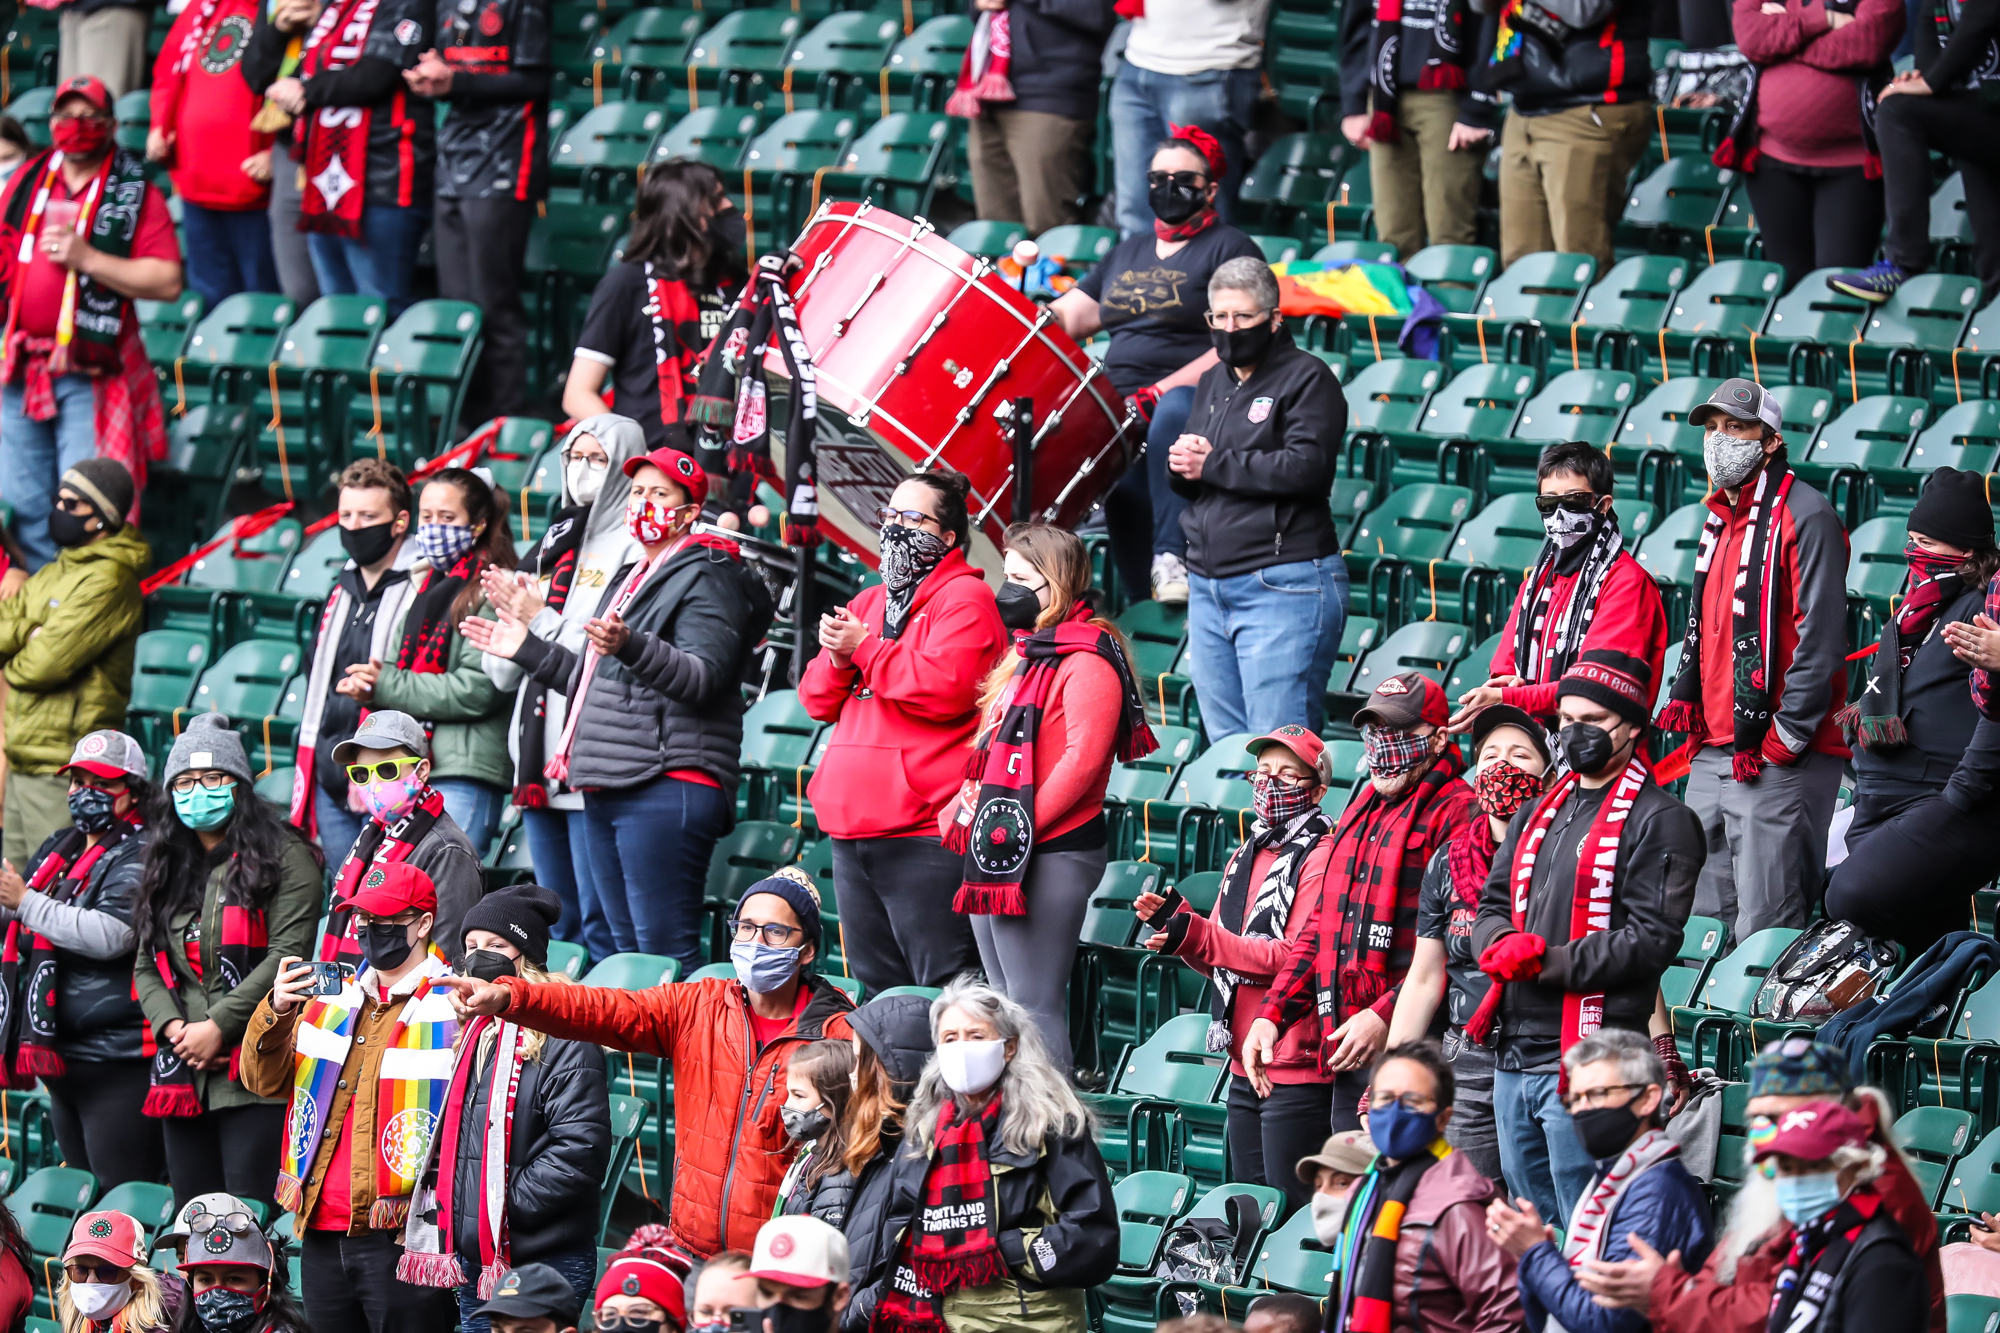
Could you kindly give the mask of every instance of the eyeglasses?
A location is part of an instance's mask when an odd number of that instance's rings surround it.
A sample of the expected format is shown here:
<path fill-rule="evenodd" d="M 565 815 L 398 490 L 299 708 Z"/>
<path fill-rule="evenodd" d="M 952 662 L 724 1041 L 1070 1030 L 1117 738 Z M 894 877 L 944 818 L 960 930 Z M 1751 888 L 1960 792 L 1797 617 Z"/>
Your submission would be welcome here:
<path fill-rule="evenodd" d="M 935 524 L 942 530 L 942 525 L 940 520 L 921 511 L 896 509 L 886 506 L 876 509 L 876 517 L 881 524 L 899 523 L 904 526 L 921 527 L 926 524 Z"/>
<path fill-rule="evenodd" d="M 1198 189 L 1206 186 L 1208 179 L 1204 173 L 1191 171 L 1169 172 L 1153 170 L 1147 173 L 1147 180 L 1149 187 L 1162 187 L 1170 184 L 1186 188 Z"/>
<path fill-rule="evenodd" d="M 372 780 L 393 781 L 409 768 L 424 761 L 420 756 L 379 761 L 371 765 L 357 764 L 347 766 L 346 772 L 351 782 L 365 785 Z"/>
<path fill-rule="evenodd" d="M 236 779 L 229 774 L 216 770 L 212 770 L 199 774 L 184 774 L 175 778 L 171 784 L 173 792 L 185 794 L 194 791 L 198 786 L 210 790 L 217 790 L 235 785 Z"/>
<path fill-rule="evenodd" d="M 1252 327 L 1268 320 L 1271 311 L 1266 309 L 1248 313 L 1236 312 L 1217 312 L 1212 310 L 1205 313 L 1204 318 L 1208 326 L 1213 329 L 1228 331 Z"/>
<path fill-rule="evenodd" d="M 628 1318 L 615 1314 L 596 1315 L 593 1326 L 602 1333 L 657 1333 L 663 1326 L 660 1320 L 635 1317 Z"/>
<path fill-rule="evenodd" d="M 211 1231 L 219 1227 L 239 1236 L 247 1235 L 257 1228 L 256 1220 L 246 1212 L 235 1211 L 220 1215 L 212 1213 L 204 1208 L 198 1208 L 187 1216 L 187 1224 L 191 1232 L 197 1233 Z"/>
<path fill-rule="evenodd" d="M 1543 515 L 1552 515 L 1560 509 L 1576 513 L 1588 513 L 1595 510 L 1599 497 L 1593 492 L 1572 492 L 1561 494 L 1537 494 L 1534 499 L 1536 510 Z"/>
<path fill-rule="evenodd" d="M 102 1262 L 96 1263 L 84 1261 L 66 1261 L 64 1265 L 64 1271 L 71 1282 L 113 1284 L 126 1280 L 130 1269 Z"/>
<path fill-rule="evenodd" d="M 792 937 L 803 933 L 799 928 L 776 923 L 761 924 L 742 920 L 733 920 L 729 923 L 734 941 L 740 943 L 750 943 L 761 937 L 764 943 L 772 947 L 784 947 Z"/>
<path fill-rule="evenodd" d="M 1387 1109 L 1392 1103 L 1419 1114 L 1427 1113 L 1437 1107 L 1436 1098 L 1413 1093 L 1406 1093 L 1394 1098 L 1378 1094 L 1371 1101 L 1371 1110 L 1378 1111 Z"/>
<path fill-rule="evenodd" d="M 1573 1093 L 1563 1100 L 1565 1110 L 1573 1110 L 1577 1108 L 1598 1108 L 1613 1104 L 1611 1100 L 1613 1094 L 1624 1092 L 1637 1096 L 1650 1084 L 1618 1084 Z"/>
<path fill-rule="evenodd" d="M 609 461 L 604 454 L 585 455 L 573 449 L 564 449 L 561 455 L 565 462 L 581 460 L 599 469 L 608 469 Z"/>

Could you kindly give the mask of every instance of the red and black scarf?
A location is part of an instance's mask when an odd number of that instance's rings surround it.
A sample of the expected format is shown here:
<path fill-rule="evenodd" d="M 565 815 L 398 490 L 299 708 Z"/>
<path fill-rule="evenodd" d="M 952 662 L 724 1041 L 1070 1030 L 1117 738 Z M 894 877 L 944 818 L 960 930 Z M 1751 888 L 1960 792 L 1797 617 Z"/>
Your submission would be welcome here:
<path fill-rule="evenodd" d="M 226 872 L 222 891 L 221 938 L 216 947 L 216 962 L 226 988 L 233 992 L 269 953 L 266 914 L 238 890 Z M 171 1044 L 158 1044 L 150 1069 L 150 1086 L 142 1105 L 142 1114 L 156 1118 L 198 1117 L 204 1110 L 193 1084 L 193 1072 L 180 1058 Z M 155 940 L 152 960 L 184 1024 L 188 1019 L 163 922 L 160 940 Z M 182 955 L 197 982 L 205 981 L 199 925 L 202 911 L 198 905 L 194 928 L 183 935 Z M 230 1079 L 238 1079 L 241 1043 L 231 1049 L 228 1072 Z"/>
<path fill-rule="evenodd" d="M 1394 1288 L 1400 1228 L 1417 1187 L 1429 1169 L 1453 1150 L 1441 1136 L 1426 1150 L 1392 1165 L 1382 1158 L 1354 1188 L 1361 1201 L 1348 1220 L 1348 1234 L 1341 1248 L 1350 1251 L 1358 1238 L 1360 1248 L 1354 1274 L 1342 1295 L 1345 1305 L 1341 1326 L 1349 1333 L 1389 1333 L 1394 1325 Z"/>
<path fill-rule="evenodd" d="M 1857 1187 L 1825 1216 L 1794 1231 L 1791 1247 L 1774 1283 L 1766 1333 L 1811 1333 L 1824 1313 L 1823 1302 L 1865 1228 L 1885 1202 L 1871 1184 Z"/>
<path fill-rule="evenodd" d="M 1578 849 L 1572 895 L 1568 942 L 1574 944 L 1589 935 L 1610 928 L 1621 838 L 1638 795 L 1652 779 L 1651 768 L 1637 749 L 1621 774 L 1613 781 Z M 1527 911 L 1536 862 L 1558 814 L 1580 782 L 1574 771 L 1567 773 L 1533 808 L 1517 839 L 1509 874 L 1511 919 L 1515 931 L 1527 932 Z M 1566 991 L 1563 998 L 1561 1048 L 1564 1052 L 1602 1026 L 1605 995 Z M 1486 1045 L 1506 985 L 1497 977 L 1464 1029 L 1477 1044 Z"/>
<path fill-rule="evenodd" d="M 694 386 L 688 382 L 695 366 L 680 331 L 690 326 L 699 329 L 700 311 L 685 283 L 665 277 L 650 261 L 643 264 L 647 297 L 644 311 L 652 325 L 661 421 L 670 427 L 682 424 Z"/>
<path fill-rule="evenodd" d="M 1399 139 L 1398 114 L 1406 11 L 1430 10 L 1428 45 L 1416 85 L 1418 91 L 1460 89 L 1467 84 L 1466 65 L 1471 47 L 1468 37 L 1471 10 L 1467 0 L 1377 0 L 1370 38 L 1369 88 L 1373 110 L 1368 135 L 1378 142 L 1393 143 Z M 1421 37 L 1422 29 L 1412 27 L 1408 33 Z"/>
<path fill-rule="evenodd" d="M 803 266 L 789 250 L 759 256 L 755 269 L 705 356 L 696 393 L 686 415 L 713 434 L 730 425 L 729 468 L 733 473 L 745 470 L 776 485 L 778 479 L 772 458 L 765 362 L 766 345 L 775 340 L 790 379 L 788 418 L 785 431 L 787 461 L 784 488 L 787 508 L 783 530 L 786 543 L 808 547 L 816 543 L 819 515 L 813 447 L 817 415 L 816 376 L 808 347 L 798 325 L 785 277 Z"/>
<path fill-rule="evenodd" d="M 977 120 L 987 102 L 1005 103 L 1017 100 L 1010 78 L 1012 47 L 1010 14 L 1005 8 L 997 10 L 981 10 L 978 14 L 972 38 L 963 56 L 956 84 L 943 109 L 949 115 Z"/>
<path fill-rule="evenodd" d="M 1515 628 L 1514 657 L 1516 667 L 1530 683 L 1557 682 L 1579 656 L 1589 632 L 1605 580 L 1623 549 L 1621 532 L 1609 516 L 1597 516 L 1595 532 L 1574 563 L 1564 558 L 1571 553 L 1546 539 L 1521 595 Z M 1574 573 L 1569 597 L 1559 612 L 1551 611 L 1555 588 L 1562 576 Z"/>
<path fill-rule="evenodd" d="M 459 595 L 467 586 L 476 582 L 485 562 L 484 553 L 475 551 L 460 557 L 450 570 L 442 575 L 434 567 L 426 573 L 424 586 L 414 594 L 406 619 L 404 635 L 398 651 L 396 667 L 420 674 L 441 674 L 446 671 L 451 637 L 455 629 L 451 610 Z"/>
<path fill-rule="evenodd" d="M 370 865 L 407 861 L 444 813 L 443 796 L 434 788 L 425 786 L 411 811 L 389 827 L 372 818 L 367 821 L 336 873 L 327 933 L 322 943 L 319 961 L 336 961 L 359 965 L 364 961 L 362 950 L 352 931 L 352 909 L 346 905 L 360 884 L 361 876 Z"/>
<path fill-rule="evenodd" d="M 1470 819 L 1453 834 L 1447 846 L 1447 866 L 1454 894 L 1466 906 L 1476 908 L 1498 846 L 1491 829 L 1491 821 L 1482 814 Z"/>
<path fill-rule="evenodd" d="M 1089 623 L 1094 612 L 1086 602 L 1078 602 L 1067 621 L 1019 637 L 1019 659 L 1010 686 L 1012 693 L 998 722 L 980 738 L 967 764 L 966 777 L 981 782 L 975 808 L 961 811 L 944 838 L 947 849 L 965 854 L 965 875 L 952 907 L 963 914 L 1026 915 L 1027 905 L 1021 882 L 1034 846 L 1035 742 L 1060 659 L 1071 653 L 1094 652 L 1110 664 L 1118 676 L 1123 700 L 1116 741 L 1119 762 L 1128 762 L 1158 749 L 1125 656 L 1112 635 Z"/>
<path fill-rule="evenodd" d="M 0 956 L 0 1027 L 5 1029 L 7 1045 L 4 1069 L 0 1069 L 0 1087 L 31 1088 L 37 1078 L 62 1076 L 66 1071 L 65 1061 L 56 1048 L 60 962 L 56 947 L 18 919 L 9 922 Z M 135 809 L 118 821 L 96 846 L 88 846 L 86 833 L 72 827 L 64 831 L 26 880 L 29 891 L 45 893 L 54 903 L 69 904 L 87 890 L 96 864 L 126 838 L 142 831 L 143 823 Z M 142 1048 L 147 1056 L 153 1053 L 151 1026 L 142 1019 Z"/>
<path fill-rule="evenodd" d="M 1786 505 L 1794 478 L 1782 447 L 1768 457 L 1752 479 L 1739 491 L 1738 512 L 1749 512 L 1749 524 L 1741 542 L 1732 591 L 1733 777 L 1736 782 L 1753 781 L 1763 766 L 1761 747 L 1774 719 L 1770 686 L 1776 633 L 1771 573 L 1781 531 L 1779 513 Z M 1730 517 L 1710 504 L 1701 534 L 1681 666 L 1670 691 L 1670 701 L 1657 720 L 1660 729 L 1689 736 L 1682 750 L 1668 761 L 1670 771 L 1681 772 L 1677 759 L 1695 754 L 1706 742 L 1707 725 L 1702 700 L 1702 614 L 1707 579 Z"/>
<path fill-rule="evenodd" d="M 1961 557 L 1934 555 L 1911 542 L 1906 546 L 1911 582 L 1896 614 L 1885 624 L 1858 703 L 1843 708 L 1837 716 L 1849 743 L 1874 751 L 1894 750 L 1909 743 L 1907 725 L 1902 715 L 1901 686 L 1916 650 L 1926 641 L 1948 601 L 1956 598 L 1964 588 L 1958 573 Z"/>
<path fill-rule="evenodd" d="M 1006 1279 L 1009 1271 L 999 1246 L 998 1200 L 988 1156 L 998 1127 L 1003 1096 L 996 1089 L 981 1112 L 961 1122 L 955 1097 L 941 1108 L 920 1210 L 905 1236 L 873 1326 L 884 1333 L 948 1333 L 942 1298 L 955 1291 L 978 1289 Z"/>
<path fill-rule="evenodd" d="M 1409 846 L 1416 823 L 1449 784 L 1459 781 L 1466 765 L 1458 746 L 1449 746 L 1419 781 L 1394 798 L 1385 798 L 1370 781 L 1348 807 L 1335 830 L 1336 843 L 1329 869 L 1345 887 L 1335 908 L 1340 912 L 1338 989 L 1343 1013 L 1353 1013 L 1373 1005 L 1392 985 L 1390 964 L 1399 931 L 1414 929 L 1402 912 Z M 1413 868 L 1420 878 L 1425 856 Z M 1404 954 L 1413 946 L 1413 938 L 1403 943 Z"/>
<path fill-rule="evenodd" d="M 523 686 L 525 692 L 516 725 L 516 779 L 511 799 L 518 809 L 545 809 L 550 804 L 544 769 L 547 761 L 545 738 L 549 690 L 530 677 Z M 543 597 L 549 610 L 561 612 L 573 585 L 586 524 L 593 506 L 586 504 L 566 508 L 547 529 L 531 557 L 537 577 L 549 581 Z"/>
<path fill-rule="evenodd" d="M 355 239 L 361 235 L 361 217 L 367 194 L 367 155 L 373 111 L 369 106 L 333 108 L 310 108 L 300 123 L 306 144 L 300 229 Z M 340 0 L 326 7 L 305 41 L 297 73 L 303 79 L 347 68 L 361 57 L 380 0 Z"/>

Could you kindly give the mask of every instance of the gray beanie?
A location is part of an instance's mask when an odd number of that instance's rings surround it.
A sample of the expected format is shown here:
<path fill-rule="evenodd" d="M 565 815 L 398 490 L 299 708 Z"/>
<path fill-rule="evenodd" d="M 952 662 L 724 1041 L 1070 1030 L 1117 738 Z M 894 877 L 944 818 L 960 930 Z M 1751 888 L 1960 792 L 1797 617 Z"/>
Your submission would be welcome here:
<path fill-rule="evenodd" d="M 175 777 L 191 770 L 216 769 L 230 774 L 246 784 L 254 784 L 256 779 L 241 739 L 229 726 L 229 719 L 220 713 L 211 712 L 196 716 L 176 739 L 162 775 L 162 783 L 171 783 Z"/>

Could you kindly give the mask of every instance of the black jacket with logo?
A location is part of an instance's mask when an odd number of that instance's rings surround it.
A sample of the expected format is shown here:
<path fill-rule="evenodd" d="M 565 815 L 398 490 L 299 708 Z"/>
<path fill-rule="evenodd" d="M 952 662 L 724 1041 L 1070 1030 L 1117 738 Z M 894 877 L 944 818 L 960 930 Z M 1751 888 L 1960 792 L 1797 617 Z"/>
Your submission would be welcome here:
<path fill-rule="evenodd" d="M 441 198 L 537 201 L 547 197 L 549 151 L 547 118 L 553 59 L 549 0 L 437 0 L 435 15 L 440 56 L 454 69 L 447 114 L 438 132 L 437 194 Z"/>
<path fill-rule="evenodd" d="M 1219 579 L 1335 554 L 1340 549 L 1328 502 L 1349 411 L 1338 380 L 1326 364 L 1297 346 L 1288 332 L 1280 329 L 1261 365 L 1243 382 L 1225 365 L 1212 366 L 1199 381 L 1185 431 L 1208 439 L 1212 447 L 1197 481 L 1172 474 L 1172 488 L 1192 501 L 1181 519 L 1188 542 L 1188 567 L 1200 576 Z"/>
<path fill-rule="evenodd" d="M 133 953 L 130 948 L 105 958 L 56 946 L 57 974 L 55 1049 L 67 1060 L 87 1063 L 144 1058 L 142 1039 L 147 1020 L 133 990 Z M 91 868 L 84 888 L 68 905 L 87 912 L 103 913 L 129 925 L 136 902 L 149 836 L 143 832 L 128 835 L 106 851 Z M 59 841 L 74 832 L 67 826 L 45 840 L 20 873 L 30 879 Z"/>
<path fill-rule="evenodd" d="M 1565 25 L 1559 45 L 1532 34 L 1520 34 L 1516 55 L 1484 65 L 1474 73 L 1474 85 L 1489 93 L 1511 92 L 1514 113 L 1531 116 L 1597 104 L 1643 103 L 1651 99 L 1652 69 L 1649 50 L 1652 0 L 1540 0 L 1557 21 Z"/>

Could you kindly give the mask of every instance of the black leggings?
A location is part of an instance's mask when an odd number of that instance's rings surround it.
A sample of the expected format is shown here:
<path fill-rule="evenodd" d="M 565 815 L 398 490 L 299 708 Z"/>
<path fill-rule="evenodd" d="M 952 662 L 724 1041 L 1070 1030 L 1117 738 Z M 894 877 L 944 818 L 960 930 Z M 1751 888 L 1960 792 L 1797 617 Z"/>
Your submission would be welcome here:
<path fill-rule="evenodd" d="M 2000 114 L 1986 110 L 1976 92 L 1963 92 L 1925 96 L 1893 95 L 1879 101 L 1876 126 L 1889 206 L 1886 257 L 1909 271 L 1922 271 L 1930 265 L 1929 214 L 1932 183 L 1929 153 L 1934 149 L 1952 158 L 1962 177 L 1967 212 L 1975 242 L 1975 268 L 1986 292 L 2000 291 Z M 1760 215 L 1760 228 L 1768 227 Z"/>
<path fill-rule="evenodd" d="M 1824 175 L 1796 170 L 1765 155 L 1746 179 L 1766 259 L 1784 266 L 1788 291 L 1814 269 L 1833 267 L 1848 269 L 1866 267 L 1873 259 L 1883 222 L 1884 194 L 1882 181 L 1868 181 L 1861 166 Z"/>
<path fill-rule="evenodd" d="M 64 1075 L 42 1079 L 50 1094 L 50 1109 L 65 1165 L 90 1171 L 104 1191 L 128 1181 L 158 1182 L 163 1174 L 164 1154 L 159 1120 L 140 1114 L 149 1085 L 150 1060 L 136 1059 L 98 1062 L 68 1061 Z"/>
<path fill-rule="evenodd" d="M 1854 800 L 1855 817 L 1847 836 L 1848 858 L 1834 869 L 1824 903 L 1829 918 L 1850 920 L 1871 933 L 1897 940 L 1914 957 L 1947 932 L 1969 929 L 1971 894 L 1992 880 L 2000 867 L 2000 843 L 1994 839 L 1996 803 L 1967 814 L 1941 796 L 1883 796 L 1862 792 Z M 1912 867 L 1921 867 L 1921 876 L 1913 876 Z"/>
<path fill-rule="evenodd" d="M 287 1106 L 280 1104 L 256 1104 L 209 1111 L 199 1116 L 161 1120 L 168 1174 L 178 1208 L 200 1194 L 223 1191 L 247 1200 L 274 1203 L 274 1185 L 279 1168 Z"/>

